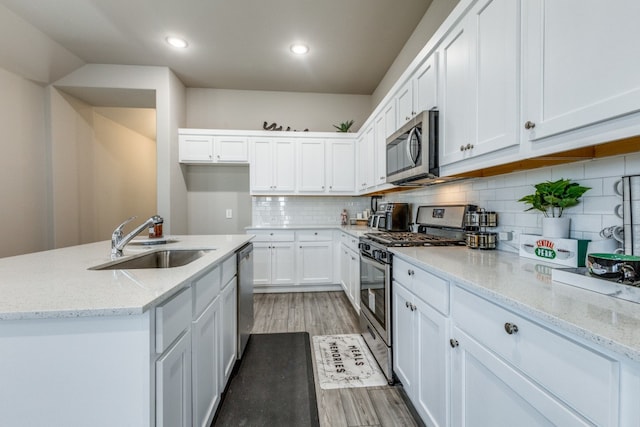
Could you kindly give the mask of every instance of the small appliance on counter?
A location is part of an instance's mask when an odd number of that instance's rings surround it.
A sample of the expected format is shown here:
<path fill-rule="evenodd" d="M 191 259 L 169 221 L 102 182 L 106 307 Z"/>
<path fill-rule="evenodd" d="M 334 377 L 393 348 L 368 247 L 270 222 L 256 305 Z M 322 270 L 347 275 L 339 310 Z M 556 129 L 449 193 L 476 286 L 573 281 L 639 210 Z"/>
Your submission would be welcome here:
<path fill-rule="evenodd" d="M 409 229 L 410 218 L 409 205 L 406 203 L 397 203 L 390 202 L 378 204 L 378 209 L 371 217 L 371 221 L 369 221 L 369 226 L 375 228 L 387 231 L 408 231 Z"/>

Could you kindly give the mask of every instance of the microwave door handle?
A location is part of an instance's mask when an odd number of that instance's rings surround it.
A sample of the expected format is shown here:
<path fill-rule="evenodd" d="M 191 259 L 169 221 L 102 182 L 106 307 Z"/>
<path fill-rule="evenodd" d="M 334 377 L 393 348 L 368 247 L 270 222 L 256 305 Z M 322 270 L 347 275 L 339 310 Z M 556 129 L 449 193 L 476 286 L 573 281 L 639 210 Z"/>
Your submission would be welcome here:
<path fill-rule="evenodd" d="M 407 157 L 412 164 L 411 166 L 415 168 L 416 164 L 411 151 L 411 140 L 415 131 L 417 131 L 415 127 L 410 130 L 410 131 L 407 138 L 406 151 Z"/>

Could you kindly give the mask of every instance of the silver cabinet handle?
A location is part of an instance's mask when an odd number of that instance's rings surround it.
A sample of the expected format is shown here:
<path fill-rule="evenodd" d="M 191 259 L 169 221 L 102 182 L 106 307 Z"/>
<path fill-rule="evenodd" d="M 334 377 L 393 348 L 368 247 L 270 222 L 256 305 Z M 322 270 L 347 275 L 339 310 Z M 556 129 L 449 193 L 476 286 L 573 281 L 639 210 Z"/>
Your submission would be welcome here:
<path fill-rule="evenodd" d="M 465 146 L 463 145 L 460 146 L 460 151 L 465 151 Z"/>
<path fill-rule="evenodd" d="M 405 303 L 405 305 L 408 309 L 410 305 L 410 304 L 407 300 Z"/>
<path fill-rule="evenodd" d="M 535 127 L 535 123 L 530 121 L 526 121 L 524 125 L 525 129 L 529 130 L 534 128 Z"/>
<path fill-rule="evenodd" d="M 459 346 L 459 342 L 455 339 L 451 338 L 453 339 L 450 339 L 450 346 L 453 348 L 455 348 Z"/>
<path fill-rule="evenodd" d="M 417 308 L 415 305 L 411 304 L 410 305 L 411 311 L 415 311 Z"/>
<path fill-rule="evenodd" d="M 504 324 L 504 328 L 507 333 L 507 334 L 512 335 L 518 332 L 518 326 L 509 322 L 508 322 Z"/>

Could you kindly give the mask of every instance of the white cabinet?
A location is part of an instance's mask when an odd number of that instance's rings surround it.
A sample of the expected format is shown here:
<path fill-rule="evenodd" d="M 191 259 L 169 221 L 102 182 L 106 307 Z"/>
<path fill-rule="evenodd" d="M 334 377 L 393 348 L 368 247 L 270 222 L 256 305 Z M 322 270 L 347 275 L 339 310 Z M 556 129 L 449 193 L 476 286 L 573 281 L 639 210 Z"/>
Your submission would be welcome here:
<path fill-rule="evenodd" d="M 358 238 L 343 232 L 341 233 L 340 256 L 340 279 L 343 290 L 358 314 L 360 311 L 360 262 L 358 248 Z"/>
<path fill-rule="evenodd" d="M 221 352 L 220 337 L 221 323 L 220 310 L 221 266 L 217 265 L 192 282 L 193 298 L 193 319 L 191 328 L 192 338 L 192 354 L 193 423 L 193 427 L 209 427 L 220 401 L 222 390 L 220 376 Z"/>
<path fill-rule="evenodd" d="M 353 139 L 347 140 L 327 140 L 327 182 L 326 186 L 329 193 L 344 193 L 353 194 L 355 190 L 355 147 Z"/>
<path fill-rule="evenodd" d="M 199 134 L 193 134 L 181 133 L 179 136 L 179 161 L 183 163 L 248 163 L 248 138 L 241 136 L 219 136 L 202 134 L 200 131 Z"/>
<path fill-rule="evenodd" d="M 233 275 L 233 278 L 223 287 L 220 295 L 221 315 L 221 368 L 220 377 L 221 381 L 220 386 L 224 390 L 224 385 L 228 382 L 235 364 L 237 353 L 237 277 Z"/>
<path fill-rule="evenodd" d="M 412 80 L 409 80 L 401 87 L 396 96 L 397 116 L 397 123 L 399 128 L 406 123 L 416 114 L 413 108 L 413 84 Z"/>
<path fill-rule="evenodd" d="M 517 420 L 517 425 L 553 425 L 572 426 L 595 425 L 620 425 L 620 364 L 608 356 L 532 321 L 522 315 L 505 309 L 460 287 L 454 286 L 452 301 L 452 316 L 455 326 L 452 332 L 452 380 L 453 384 L 452 411 L 452 425 L 487 425 L 506 426 Z M 483 393 L 482 405 L 475 401 L 475 393 Z"/>
<path fill-rule="evenodd" d="M 192 304 L 191 289 L 184 289 L 167 301 L 156 308 L 156 352 L 160 354 L 156 360 L 155 373 L 156 388 L 155 392 L 156 406 L 156 425 L 167 427 L 172 426 L 191 427 L 192 414 L 191 367 L 191 320 Z"/>
<path fill-rule="evenodd" d="M 402 282 L 394 281 L 392 300 L 393 304 L 392 317 L 393 332 L 394 371 L 404 387 L 415 408 L 428 425 L 439 426 L 449 426 L 449 397 L 450 393 L 448 340 L 449 334 L 449 318 L 440 311 L 448 312 L 447 297 L 443 298 L 443 291 L 448 297 L 449 285 L 445 280 L 417 268 L 394 257 L 394 269 L 406 273 L 398 276 Z M 431 287 L 440 288 L 434 292 L 429 291 Z"/>
<path fill-rule="evenodd" d="M 256 235 L 254 242 L 254 287 L 290 285 L 294 284 L 296 279 L 295 274 L 295 233 L 292 231 L 270 231 L 262 232 L 251 230 L 249 232 Z"/>
<path fill-rule="evenodd" d="M 511 0 L 479 0 L 442 42 L 439 49 L 440 127 L 441 166 L 518 145 L 519 141 L 518 118 L 520 46 L 518 42 L 520 31 L 520 2 Z"/>
<path fill-rule="evenodd" d="M 298 284 L 329 284 L 333 283 L 333 234 L 332 230 L 304 230 L 297 233 L 297 248 Z"/>
<path fill-rule="evenodd" d="M 358 156 L 358 175 L 357 190 L 361 192 L 373 187 L 377 181 L 374 177 L 375 159 L 375 128 L 373 124 L 366 128 L 357 142 Z"/>
<path fill-rule="evenodd" d="M 420 65 L 416 71 L 400 89 L 396 96 L 397 116 L 397 129 L 422 111 L 431 109 L 437 106 L 437 52 L 431 55 Z"/>
<path fill-rule="evenodd" d="M 322 139 L 301 139 L 297 141 L 299 155 L 298 162 L 297 185 L 298 191 L 304 193 L 324 193 L 326 188 L 325 183 L 326 164 L 325 163 L 325 150 L 326 142 Z"/>
<path fill-rule="evenodd" d="M 250 146 L 251 150 L 250 170 L 251 194 L 263 194 L 268 193 L 287 194 L 295 192 L 296 172 L 295 164 L 296 159 L 295 140 L 288 138 L 277 139 L 265 138 L 257 138 L 252 140 Z"/>
<path fill-rule="evenodd" d="M 210 425 L 221 399 L 221 378 L 220 373 L 221 357 L 220 334 L 221 323 L 220 312 L 220 299 L 216 293 L 216 297 L 193 322 L 192 329 L 192 348 L 193 420 L 194 427 L 206 427 Z"/>
<path fill-rule="evenodd" d="M 248 156 L 249 149 L 248 138 L 241 136 L 216 136 L 214 139 L 214 159 L 216 162 L 231 163 L 247 163 L 249 159 L 249 154 Z"/>
<path fill-rule="evenodd" d="M 640 28 L 637 23 L 640 12 L 640 2 L 620 0 L 608 2 L 571 0 L 560 2 L 544 0 L 523 2 L 525 25 L 523 33 L 523 43 L 525 51 L 523 69 L 524 110 L 520 125 L 526 139 L 539 140 L 635 112 L 640 111 L 640 57 L 636 41 L 640 38 Z"/>

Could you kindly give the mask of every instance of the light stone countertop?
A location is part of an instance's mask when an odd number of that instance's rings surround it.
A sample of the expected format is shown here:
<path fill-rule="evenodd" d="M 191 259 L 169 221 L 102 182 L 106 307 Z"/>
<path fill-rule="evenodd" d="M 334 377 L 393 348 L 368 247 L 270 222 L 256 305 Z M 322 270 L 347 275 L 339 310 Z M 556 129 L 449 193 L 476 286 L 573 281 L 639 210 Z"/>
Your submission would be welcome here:
<path fill-rule="evenodd" d="M 522 257 L 508 252 L 471 250 L 465 247 L 410 247 L 406 248 L 390 248 L 395 255 L 415 265 L 420 266 L 442 277 L 461 284 L 481 295 L 489 297 L 506 306 L 547 322 L 553 326 L 574 334 L 634 361 L 640 361 L 640 305 L 551 280 L 551 270 L 560 266 Z"/>
<path fill-rule="evenodd" d="M 94 271 L 87 268 L 110 262 L 110 241 L 105 241 L 5 258 L 0 258 L 0 320 L 16 320 L 20 319 L 131 315 L 139 314 L 172 295 L 186 283 L 207 267 L 227 257 L 253 238 L 250 234 L 233 235 L 167 236 L 177 241 L 162 245 L 152 245 L 128 244 L 124 252 L 125 256 L 158 249 L 216 249 L 187 265 L 173 268 Z"/>
<path fill-rule="evenodd" d="M 297 230 L 318 229 L 334 229 L 339 231 L 343 231 L 355 237 L 360 237 L 367 233 L 379 232 L 379 229 L 370 228 L 364 225 L 348 225 L 344 226 L 338 225 L 295 225 L 279 226 L 264 225 L 260 226 L 251 226 L 244 228 L 249 232 L 252 230 L 289 230 L 293 231 Z"/>

